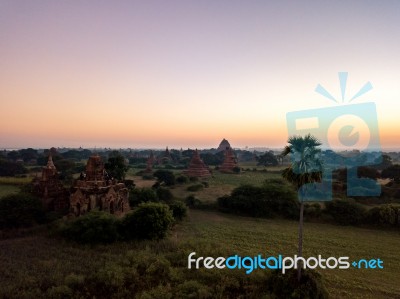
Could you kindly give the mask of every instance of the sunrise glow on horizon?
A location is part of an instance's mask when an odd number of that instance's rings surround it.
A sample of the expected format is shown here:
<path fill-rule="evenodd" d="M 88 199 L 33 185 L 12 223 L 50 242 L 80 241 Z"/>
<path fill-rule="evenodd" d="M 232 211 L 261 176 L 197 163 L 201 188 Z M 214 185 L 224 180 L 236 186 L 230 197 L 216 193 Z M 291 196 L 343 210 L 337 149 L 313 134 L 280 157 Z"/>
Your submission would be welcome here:
<path fill-rule="evenodd" d="M 400 148 L 399 114 L 400 102 L 400 40 L 396 38 L 400 32 L 400 2 L 359 1 L 347 2 L 308 1 L 303 4 L 287 1 L 268 3 L 264 1 L 114 1 L 0 1 L 0 148 L 96 147 L 127 148 L 206 148 L 217 147 L 222 138 L 227 138 L 233 147 L 258 147 L 281 148 L 287 142 L 286 113 L 293 111 L 330 107 L 346 104 L 332 102 L 314 91 L 319 83 L 340 99 L 338 72 L 348 72 L 347 90 L 349 95 L 355 94 L 364 83 L 371 81 L 373 89 L 350 104 L 372 102 L 376 103 L 382 148 Z"/>

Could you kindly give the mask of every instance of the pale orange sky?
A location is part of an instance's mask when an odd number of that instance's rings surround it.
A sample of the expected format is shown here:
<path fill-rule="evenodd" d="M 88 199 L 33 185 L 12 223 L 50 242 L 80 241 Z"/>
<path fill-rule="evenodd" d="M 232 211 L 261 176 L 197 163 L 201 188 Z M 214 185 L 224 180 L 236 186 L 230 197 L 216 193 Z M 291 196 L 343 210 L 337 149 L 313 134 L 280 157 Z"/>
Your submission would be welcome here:
<path fill-rule="evenodd" d="M 284 1 L 274 4 L 257 1 L 242 2 L 236 1 L 203 1 L 199 3 L 184 1 L 163 2 L 115 1 L 56 2 L 6 1 L 0 4 L 0 148 L 27 147 L 166 147 L 216 147 L 222 138 L 227 138 L 234 147 L 255 146 L 282 147 L 287 139 L 286 112 L 337 105 L 314 92 L 316 85 L 321 84 L 336 97 L 340 94 L 337 72 L 349 71 L 347 86 L 349 95 L 354 93 L 369 80 L 375 88 L 353 103 L 376 102 L 382 146 L 400 148 L 400 122 L 398 114 L 400 106 L 400 41 L 394 37 L 400 35 L 400 4 L 396 2 L 353 1 L 352 4 L 310 1 L 308 5 Z"/>

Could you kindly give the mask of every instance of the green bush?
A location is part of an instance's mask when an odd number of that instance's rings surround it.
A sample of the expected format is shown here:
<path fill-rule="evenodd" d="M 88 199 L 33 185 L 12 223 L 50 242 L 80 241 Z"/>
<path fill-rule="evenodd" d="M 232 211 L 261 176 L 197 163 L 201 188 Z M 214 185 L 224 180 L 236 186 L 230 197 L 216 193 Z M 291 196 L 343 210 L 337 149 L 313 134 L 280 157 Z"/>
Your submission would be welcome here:
<path fill-rule="evenodd" d="M 142 174 L 142 179 L 145 180 L 153 180 L 154 179 L 153 175 L 149 174 Z"/>
<path fill-rule="evenodd" d="M 204 185 L 202 184 L 193 184 L 195 185 L 191 185 L 187 187 L 187 191 L 195 192 L 203 189 L 204 187 Z"/>
<path fill-rule="evenodd" d="M 44 210 L 41 201 L 37 198 L 29 194 L 20 193 L 18 194 L 10 195 L 3 197 L 0 201 L 0 229 L 7 228 L 12 228 L 29 227 L 38 224 L 44 223 L 46 219 Z"/>
<path fill-rule="evenodd" d="M 171 186 L 175 184 L 175 177 L 172 171 L 159 169 L 152 175 L 157 178 L 160 183 L 164 183 L 166 184 L 164 185 Z"/>
<path fill-rule="evenodd" d="M 176 294 L 177 298 L 212 298 L 213 294 L 211 288 L 201 283 L 196 280 L 190 280 L 184 282 L 177 287 L 177 292 Z"/>
<path fill-rule="evenodd" d="M 232 169 L 234 173 L 240 173 L 241 172 L 241 168 L 237 166 L 236 166 Z"/>
<path fill-rule="evenodd" d="M 158 197 L 155 191 L 151 188 L 141 188 L 139 189 L 135 188 L 129 192 L 129 198 L 130 206 L 133 207 L 138 205 L 143 202 L 151 202 L 158 201 Z"/>
<path fill-rule="evenodd" d="M 171 202 L 173 199 L 173 195 L 171 191 L 167 188 L 162 187 L 158 187 L 156 191 L 157 196 L 160 201 L 163 201 L 167 203 Z"/>
<path fill-rule="evenodd" d="M 169 205 L 170 208 L 172 212 L 174 219 L 178 220 L 182 220 L 186 215 L 187 213 L 187 209 L 184 203 L 180 201 L 175 201 Z"/>
<path fill-rule="evenodd" d="M 329 298 L 328 293 L 324 285 L 320 274 L 313 270 L 307 269 L 303 269 L 301 279 L 302 280 L 298 281 L 297 276 L 297 269 L 291 269 L 284 274 L 282 274 L 280 270 L 276 270 L 272 272 L 267 282 L 270 293 L 272 298 L 299 298 L 320 299 Z"/>
<path fill-rule="evenodd" d="M 123 219 L 121 225 L 121 234 L 127 239 L 161 239 L 165 237 L 168 230 L 173 221 L 172 212 L 166 204 L 149 202 L 140 204 L 139 207 L 132 212 L 128 213 Z"/>
<path fill-rule="evenodd" d="M 366 211 L 365 207 L 360 204 L 356 203 L 353 199 L 342 200 L 336 199 L 325 204 L 325 212 L 331 216 L 335 222 L 341 225 L 355 225 L 360 224 L 363 220 L 365 216 Z"/>
<path fill-rule="evenodd" d="M 197 182 L 199 180 L 198 177 L 190 177 L 189 180 L 191 182 Z"/>
<path fill-rule="evenodd" d="M 219 209 L 224 212 L 253 216 L 254 217 L 268 217 L 281 216 L 287 218 L 294 218 L 298 216 L 299 206 L 297 199 L 297 195 L 290 186 L 268 181 L 264 185 L 260 187 L 249 185 L 243 185 L 234 189 L 230 196 L 224 196 L 217 199 Z"/>
<path fill-rule="evenodd" d="M 370 209 L 367 213 L 364 221 L 368 224 L 383 226 L 400 227 L 400 206 L 390 204 L 386 204 Z"/>
<path fill-rule="evenodd" d="M 110 243 L 114 242 L 119 238 L 118 231 L 118 221 L 116 217 L 106 212 L 100 211 L 92 211 L 66 224 L 60 228 L 61 235 L 68 239 L 84 244 L 89 244 Z"/>
<path fill-rule="evenodd" d="M 201 184 L 206 188 L 210 187 L 209 186 L 209 182 L 205 181 L 202 181 Z"/>
<path fill-rule="evenodd" d="M 176 182 L 179 184 L 186 184 L 189 180 L 190 179 L 186 176 L 184 175 L 180 175 L 176 177 Z"/>
<path fill-rule="evenodd" d="M 304 214 L 305 218 L 310 219 L 316 219 L 321 217 L 322 213 L 321 205 L 318 203 L 305 203 L 304 206 Z"/>
<path fill-rule="evenodd" d="M 193 208 L 197 206 L 199 203 L 200 205 L 200 200 L 196 198 L 195 197 L 194 195 L 190 195 L 185 198 L 185 203 L 188 207 Z"/>

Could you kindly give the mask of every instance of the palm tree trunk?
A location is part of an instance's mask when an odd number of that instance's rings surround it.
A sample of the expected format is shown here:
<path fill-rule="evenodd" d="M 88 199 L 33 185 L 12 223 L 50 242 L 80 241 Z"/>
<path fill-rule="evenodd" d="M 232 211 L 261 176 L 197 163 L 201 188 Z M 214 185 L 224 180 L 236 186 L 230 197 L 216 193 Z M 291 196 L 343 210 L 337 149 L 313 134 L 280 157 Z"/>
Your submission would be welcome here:
<path fill-rule="evenodd" d="M 304 205 L 303 201 L 301 201 L 300 206 L 300 211 L 299 228 L 298 253 L 298 257 L 302 257 L 302 253 L 303 237 L 303 219 Z M 298 265 L 298 269 L 297 278 L 300 283 L 301 277 L 301 275 L 302 265 Z"/>

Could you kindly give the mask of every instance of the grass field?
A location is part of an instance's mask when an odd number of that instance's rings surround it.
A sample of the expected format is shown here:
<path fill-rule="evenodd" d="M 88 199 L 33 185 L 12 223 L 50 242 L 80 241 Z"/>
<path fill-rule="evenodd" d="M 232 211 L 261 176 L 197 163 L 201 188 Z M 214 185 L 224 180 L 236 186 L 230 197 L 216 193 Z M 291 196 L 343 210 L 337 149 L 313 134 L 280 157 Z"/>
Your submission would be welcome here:
<path fill-rule="evenodd" d="M 0 184 L 17 185 L 23 185 L 31 182 L 32 181 L 32 177 L 28 176 L 27 177 L 23 177 L 19 178 L 15 177 L 0 177 Z"/>
<path fill-rule="evenodd" d="M 4 197 L 5 196 L 15 194 L 19 192 L 20 190 L 20 188 L 19 187 L 14 185 L 0 184 L 0 198 Z"/>
<path fill-rule="evenodd" d="M 198 182 L 189 183 L 182 185 L 176 185 L 170 189 L 176 198 L 183 199 L 192 193 L 200 200 L 206 202 L 214 202 L 217 198 L 230 193 L 234 188 L 244 184 L 249 184 L 259 186 L 267 179 L 277 178 L 281 178 L 279 171 L 281 170 L 280 166 L 275 168 L 270 168 L 265 171 L 244 171 L 238 174 L 225 174 L 214 170 L 212 176 L 212 177 L 203 180 L 209 183 L 209 187 L 195 192 L 189 192 L 185 189 L 192 184 L 197 184 Z M 130 169 L 128 173 L 127 178 L 134 180 L 136 186 L 140 188 L 145 187 L 151 187 L 155 182 L 155 180 L 143 180 L 142 177 L 135 175 L 136 170 Z M 174 170 L 177 175 L 182 172 L 181 170 Z"/>
<path fill-rule="evenodd" d="M 398 252 L 400 245 L 400 232 L 372 230 L 350 227 L 337 226 L 326 224 L 305 223 L 304 238 L 304 256 L 349 256 L 351 260 L 365 258 L 379 258 L 384 261 L 384 269 L 380 270 L 365 269 L 329 270 L 319 270 L 323 277 L 332 298 L 400 298 L 400 256 Z M 237 254 L 244 255 L 252 255 L 263 254 L 276 255 L 280 254 L 292 256 L 297 253 L 297 222 L 277 219 L 270 220 L 239 217 L 210 212 L 196 211 L 190 211 L 190 219 L 181 229 L 181 239 L 194 238 L 218 244 L 224 248 L 227 255 Z"/>
<path fill-rule="evenodd" d="M 27 294 L 34 296 L 50 286 L 62 286 L 71 275 L 83 275 L 87 278 L 92 273 L 96 273 L 106 265 L 120 261 L 133 250 L 134 254 L 147 254 L 150 250 L 152 254 L 169 255 L 173 252 L 184 252 L 185 258 L 191 251 L 196 251 L 198 256 L 217 255 L 228 256 L 234 254 L 254 256 L 259 254 L 292 256 L 297 253 L 297 221 L 277 219 L 259 219 L 235 216 L 211 211 L 190 210 L 188 218 L 174 228 L 167 240 L 159 242 L 152 241 L 137 243 L 121 243 L 93 247 L 76 245 L 48 236 L 45 227 L 36 229 L 31 233 L 20 234 L 19 238 L 0 240 L 0 297 L 22 298 Z M 400 298 L 400 232 L 396 231 L 337 226 L 329 224 L 306 222 L 304 230 L 304 256 L 349 256 L 351 260 L 378 258 L 384 261 L 384 269 L 371 269 L 317 270 L 323 277 L 331 298 Z M 209 187 L 195 192 L 186 191 L 187 187 L 198 182 L 175 186 L 170 189 L 178 199 L 183 199 L 191 193 L 204 202 L 214 202 L 218 197 L 229 193 L 236 187 L 243 184 L 261 185 L 266 179 L 281 178 L 278 167 L 261 171 L 245 171 L 239 174 L 224 174 L 214 171 L 213 176 L 207 180 Z M 19 185 L 26 183 L 28 179 L 2 178 L 0 182 L 0 197 L 19 192 Z M 151 180 L 144 180 L 139 176 L 135 176 L 135 171 L 131 169 L 127 177 L 135 180 L 136 187 L 151 187 L 155 181 Z M 186 267 L 186 258 L 181 263 L 181 267 Z"/>
<path fill-rule="evenodd" d="M 236 254 L 253 256 L 260 254 L 276 255 L 281 254 L 291 256 L 297 252 L 297 222 L 277 219 L 271 220 L 232 216 L 220 213 L 191 210 L 187 219 L 173 230 L 168 240 L 160 242 L 152 241 L 140 243 L 120 243 L 93 247 L 76 245 L 57 239 L 46 237 L 45 232 L 21 238 L 4 240 L 0 240 L 0 297 L 6 294 L 13 294 L 17 297 L 28 290 L 31 294 L 55 285 L 62 285 L 72 275 L 90 275 L 106 265 L 120 260 L 132 250 L 137 254 L 156 252 L 161 255 L 184 251 L 182 268 L 187 266 L 185 256 L 195 250 L 198 256 L 203 256 L 220 254 L 226 256 Z M 349 256 L 350 260 L 364 258 L 381 258 L 384 262 L 384 270 L 360 270 L 356 269 L 338 270 L 319 270 L 329 291 L 331 298 L 400 298 L 400 256 L 398 252 L 400 245 L 400 232 L 372 230 L 323 224 L 305 223 L 304 256 Z M 255 272 L 251 275 L 261 274 Z"/>

